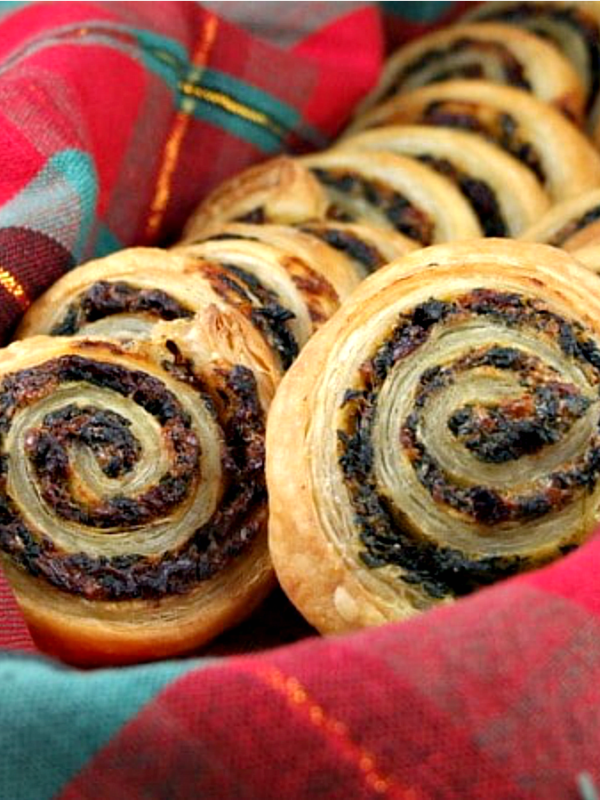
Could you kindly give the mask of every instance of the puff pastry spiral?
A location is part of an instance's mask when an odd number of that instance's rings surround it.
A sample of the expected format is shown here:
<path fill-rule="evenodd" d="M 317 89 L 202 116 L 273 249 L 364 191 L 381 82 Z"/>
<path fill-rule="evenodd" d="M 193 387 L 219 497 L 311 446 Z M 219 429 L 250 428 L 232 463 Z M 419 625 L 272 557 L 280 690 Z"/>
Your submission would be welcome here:
<path fill-rule="evenodd" d="M 433 32 L 399 48 L 387 61 L 381 78 L 377 87 L 360 107 L 359 112 L 396 94 L 435 82 L 457 78 L 477 78 L 516 87 L 530 92 L 535 96 L 562 111 L 575 121 L 582 121 L 584 105 L 584 90 L 576 70 L 557 48 L 540 37 L 514 26 L 488 22 L 484 23 L 458 24 Z"/>
<path fill-rule="evenodd" d="M 210 307 L 193 320 L 157 324 L 148 340 L 120 343 L 94 339 L 35 336 L 5 348 L 0 363 L 1 418 L 0 557 L 34 637 L 42 649 L 78 664 L 114 664 L 160 658 L 191 650 L 247 615 L 274 585 L 266 540 L 267 504 L 264 470 L 264 434 L 266 413 L 278 375 L 268 349 L 242 317 Z"/>
<path fill-rule="evenodd" d="M 467 19 L 499 22 L 519 27 L 537 34 L 553 44 L 573 65 L 584 87 L 585 99 L 585 107 L 591 121 L 596 121 L 600 110 L 599 98 L 600 80 L 600 8 L 597 2 L 485 2 L 467 15 Z"/>
<path fill-rule="evenodd" d="M 600 302 L 595 277 L 560 250 L 542 245 L 492 239 L 426 248 L 398 260 L 367 279 L 337 315 L 310 342 L 280 386 L 269 417 L 267 439 L 271 553 L 280 582 L 299 609 L 321 632 L 339 632 L 408 616 L 507 576 L 547 563 L 583 542 L 600 518 Z"/>
<path fill-rule="evenodd" d="M 522 90 L 481 80 L 450 80 L 402 93 L 371 109 L 357 118 L 347 130 L 346 136 L 367 128 L 401 124 L 421 124 L 472 131 L 493 142 L 528 167 L 542 184 L 555 203 L 600 186 L 600 155 L 584 134 L 558 111 Z"/>
<path fill-rule="evenodd" d="M 380 127 L 353 135 L 340 144 L 356 150 L 385 151 L 411 157 L 429 166 L 452 181 L 473 208 L 485 236 L 516 236 L 539 219 L 550 205 L 549 197 L 530 170 L 503 150 L 472 132 L 422 125 L 399 125 Z"/>
<path fill-rule="evenodd" d="M 397 257 L 419 247 L 415 241 L 399 233 L 356 223 L 349 223 L 320 220 L 316 222 L 306 222 L 298 227 L 266 224 L 232 223 L 217 227 L 213 230 L 204 230 L 200 236 L 179 243 L 178 247 L 198 244 L 203 241 L 240 240 L 263 242 L 282 250 L 289 257 L 302 259 L 324 274 L 353 271 L 361 278 Z"/>
<path fill-rule="evenodd" d="M 469 205 L 452 183 L 423 164 L 390 153 L 380 152 L 352 152 L 333 149 L 295 159 L 275 159 L 227 181 L 204 200 L 193 214 L 183 234 L 183 241 L 211 236 L 218 227 L 230 222 L 270 223 L 302 226 L 319 220 L 365 225 L 406 236 L 420 245 L 476 236 L 481 233 L 477 218 Z"/>

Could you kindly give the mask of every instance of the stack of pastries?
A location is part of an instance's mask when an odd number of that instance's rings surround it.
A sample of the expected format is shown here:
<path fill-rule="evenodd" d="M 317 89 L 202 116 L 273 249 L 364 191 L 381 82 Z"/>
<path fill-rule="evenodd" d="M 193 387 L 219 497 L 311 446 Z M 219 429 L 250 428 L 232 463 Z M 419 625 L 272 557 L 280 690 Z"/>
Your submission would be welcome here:
<path fill-rule="evenodd" d="M 77 664 L 129 663 L 192 651 L 250 614 L 278 581 L 301 613 L 321 633 L 336 633 L 405 618 L 512 575 L 547 564 L 586 541 L 600 518 L 600 234 L 600 3 L 484 3 L 456 24 L 404 46 L 389 58 L 380 81 L 333 147 L 320 153 L 272 159 L 234 176 L 201 201 L 173 248 L 131 248 L 82 265 L 59 280 L 27 310 L 12 344 L 0 352 L 0 559 L 37 643 L 46 651 Z"/>

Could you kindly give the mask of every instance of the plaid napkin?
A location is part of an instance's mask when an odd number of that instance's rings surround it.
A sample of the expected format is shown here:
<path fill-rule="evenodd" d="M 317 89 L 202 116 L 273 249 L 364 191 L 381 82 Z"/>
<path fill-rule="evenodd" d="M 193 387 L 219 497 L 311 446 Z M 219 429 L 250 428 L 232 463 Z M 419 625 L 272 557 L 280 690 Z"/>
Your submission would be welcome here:
<path fill-rule="evenodd" d="M 548 569 L 508 581 L 417 619 L 338 638 L 319 639 L 277 591 L 253 620 L 215 643 L 209 655 L 130 668 L 80 672 L 37 655 L 5 583 L 0 580 L 0 799 L 5 800 L 169 798 L 348 799 L 383 797 L 422 800 L 433 798 L 595 799 L 600 780 L 600 536 L 586 546 Z M 132 244 L 166 244 L 175 239 L 189 211 L 212 186 L 246 165 L 284 150 L 297 152 L 326 146 L 376 79 L 387 43 L 396 43 L 460 13 L 465 3 L 213 3 L 2 3 L 0 25 L 0 331 L 6 340 L 24 308 L 62 273 L 81 261 Z"/>

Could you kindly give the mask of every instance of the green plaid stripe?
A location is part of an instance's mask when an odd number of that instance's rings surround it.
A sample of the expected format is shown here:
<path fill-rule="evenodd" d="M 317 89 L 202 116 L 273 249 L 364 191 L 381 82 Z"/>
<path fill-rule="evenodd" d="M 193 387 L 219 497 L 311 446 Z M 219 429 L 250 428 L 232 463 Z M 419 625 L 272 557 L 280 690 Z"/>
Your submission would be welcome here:
<path fill-rule="evenodd" d="M 116 681 L 114 671 L 77 672 L 37 658 L 4 654 L 0 658 L 0 797 L 4 800 L 50 800 L 122 726 L 158 693 L 166 684 L 199 665 L 191 661 L 175 661 L 120 670 Z"/>

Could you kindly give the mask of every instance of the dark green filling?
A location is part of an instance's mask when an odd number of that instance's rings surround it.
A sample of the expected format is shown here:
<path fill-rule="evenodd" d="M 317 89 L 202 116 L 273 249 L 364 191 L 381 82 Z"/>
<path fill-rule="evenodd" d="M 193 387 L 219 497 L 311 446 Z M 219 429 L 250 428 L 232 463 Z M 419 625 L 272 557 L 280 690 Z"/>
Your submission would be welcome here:
<path fill-rule="evenodd" d="M 361 386 L 347 390 L 343 401 L 346 423 L 338 433 L 339 461 L 355 512 L 360 539 L 365 548 L 361 556 L 368 566 L 398 565 L 404 569 L 403 580 L 421 584 L 432 597 L 461 594 L 533 565 L 521 556 L 477 558 L 422 540 L 403 517 L 401 509 L 392 509 L 387 498 L 378 492 L 373 466 L 372 428 L 376 413 L 379 392 L 392 367 L 427 341 L 439 323 L 451 324 L 475 315 L 488 315 L 510 327 L 530 328 L 556 338 L 564 354 L 580 363 L 596 383 L 600 382 L 600 351 L 578 323 L 570 322 L 547 310 L 539 301 L 531 301 L 514 294 L 480 289 L 449 302 L 432 299 L 401 315 L 395 329 L 360 368 Z M 565 506 L 581 493 L 594 490 L 600 473 L 600 430 L 593 435 L 584 453 L 565 468 L 554 471 L 539 486 L 524 496 L 501 493 L 480 484 L 466 488 L 454 484 L 429 453 L 419 436 L 420 418 L 428 399 L 452 383 L 459 372 L 480 367 L 516 371 L 529 407 L 529 418 L 518 417 L 518 408 L 489 407 L 480 409 L 493 423 L 489 429 L 471 423 L 476 413 L 459 409 L 449 420 L 457 436 L 469 440 L 482 461 L 502 463 L 535 451 L 567 434 L 574 421 L 583 415 L 591 403 L 574 386 L 558 382 L 553 370 L 515 348 L 489 347 L 476 350 L 455 363 L 423 372 L 412 410 L 401 426 L 401 445 L 418 479 L 436 503 L 450 507 L 475 524 L 490 525 L 535 519 Z M 531 425 L 523 428 L 521 439 L 517 434 L 520 423 Z"/>
<path fill-rule="evenodd" d="M 220 263 L 221 268 L 228 274 L 222 275 L 222 280 L 227 283 L 230 289 L 253 306 L 250 316 L 251 321 L 263 334 L 280 359 L 282 365 L 285 370 L 289 368 L 299 353 L 299 346 L 287 323 L 295 318 L 294 313 L 282 306 L 276 293 L 262 284 L 256 276 L 244 269 L 229 263 Z M 260 301 L 258 306 L 256 300 Z"/>
<path fill-rule="evenodd" d="M 589 68 L 590 86 L 587 101 L 588 112 L 600 88 L 600 32 L 597 22 L 591 17 L 587 16 L 584 8 L 573 5 L 543 2 L 529 3 L 522 2 L 513 4 L 505 9 L 485 8 L 479 19 L 500 21 L 524 27 L 545 38 L 552 38 L 552 34 L 538 23 L 536 19 L 546 17 L 560 23 L 566 28 L 577 34 L 586 51 Z M 552 42 L 562 51 L 562 43 L 558 35 Z"/>
<path fill-rule="evenodd" d="M 90 449 L 96 458 L 103 473 L 110 478 L 117 478 L 131 471 L 139 458 L 141 450 L 140 445 L 130 431 L 130 421 L 114 411 L 88 406 L 81 407 L 71 404 L 45 416 L 39 429 L 30 433 L 26 446 L 31 459 L 36 464 L 38 476 L 51 472 L 57 468 L 51 463 L 56 460 L 68 462 L 67 447 L 79 444 Z"/>
<path fill-rule="evenodd" d="M 376 270 L 385 264 L 386 260 L 376 247 L 365 242 L 349 231 L 329 226 L 325 227 L 314 226 L 309 228 L 300 228 L 304 232 L 317 237 L 333 248 L 349 256 L 360 264 L 370 273 Z"/>
<path fill-rule="evenodd" d="M 546 179 L 541 158 L 531 143 L 522 140 L 519 134 L 518 125 L 514 118 L 508 113 L 496 112 L 492 122 L 477 117 L 477 104 L 466 101 L 449 101 L 441 100 L 431 102 L 424 110 L 420 120 L 422 124 L 454 128 L 478 133 L 499 146 L 520 161 L 531 170 L 543 184 Z"/>
<path fill-rule="evenodd" d="M 575 421 L 583 416 L 591 404 L 588 399 L 572 392 L 572 388 L 561 384 L 550 384 L 534 388 L 529 416 L 524 416 L 518 403 L 510 402 L 488 406 L 469 404 L 456 411 L 448 420 L 448 426 L 456 438 L 471 452 L 483 462 L 492 463 L 504 463 L 539 452 L 545 446 L 556 443 L 569 431 Z"/>
<path fill-rule="evenodd" d="M 196 530 L 179 550 L 156 557 L 135 554 L 111 557 L 91 557 L 83 553 L 61 554 L 50 540 L 29 529 L 8 492 L 6 456 L 0 476 L 0 549 L 29 574 L 42 577 L 58 589 L 91 599 L 108 600 L 160 597 L 171 594 L 183 594 L 221 570 L 253 540 L 263 525 L 262 512 L 267 499 L 264 477 L 264 415 L 258 399 L 256 383 L 251 371 L 241 365 L 221 374 L 222 382 L 211 408 L 221 407 L 219 418 L 224 438 L 222 462 L 226 487 L 218 509 L 207 523 Z M 172 490 L 181 498 L 177 480 L 184 482 L 186 494 L 198 469 L 199 448 L 188 417 L 173 394 L 157 379 L 137 371 L 76 356 L 64 356 L 37 367 L 6 376 L 1 387 L 0 429 L 5 435 L 16 411 L 53 392 L 64 381 L 83 381 L 112 389 L 148 410 L 164 428 L 163 436 L 170 439 L 176 455 L 172 468 L 154 488 L 137 498 L 114 498 L 106 502 L 104 521 L 98 507 L 87 512 L 73 503 L 67 515 L 85 525 L 90 521 L 128 526 L 162 518 L 172 507 Z M 65 510 L 68 468 L 64 461 L 64 445 L 74 437 L 91 447 L 97 459 L 111 471 L 114 457 L 118 459 L 117 471 L 127 471 L 139 454 L 121 416 L 87 406 L 80 409 L 72 405 L 48 415 L 27 439 L 27 453 L 45 495 L 54 493 L 57 501 L 49 500 L 59 514 Z M 185 371 L 185 364 L 177 363 L 173 371 Z M 187 382 L 192 386 L 198 382 L 192 378 Z"/>
<path fill-rule="evenodd" d="M 112 282 L 106 281 L 98 281 L 80 295 L 74 303 L 70 304 L 63 319 L 52 328 L 50 335 L 74 335 L 85 325 L 116 314 L 129 313 L 147 313 L 162 320 L 172 320 L 180 318 L 189 318 L 193 316 L 193 312 L 185 308 L 178 302 L 159 289 L 141 289 L 130 285 L 123 281 Z"/>
<path fill-rule="evenodd" d="M 434 223 L 426 213 L 412 204 L 407 198 L 382 183 L 366 179 L 360 175 L 347 170 L 314 168 L 312 172 L 321 184 L 343 195 L 365 201 L 385 216 L 394 229 L 426 246 L 434 241 Z M 336 206 L 335 201 L 327 213 L 331 218 L 346 222 L 361 222 L 361 217 L 350 213 L 346 208 L 342 209 Z"/>
<path fill-rule="evenodd" d="M 503 237 L 509 234 L 499 204 L 493 191 L 487 183 L 479 179 L 472 177 L 445 159 L 427 155 L 422 155 L 417 158 L 454 182 L 472 206 L 477 216 L 484 234 L 488 236 Z"/>
<path fill-rule="evenodd" d="M 480 78 L 485 76 L 485 62 L 495 63 L 501 66 L 504 74 L 504 83 L 527 90 L 531 88 L 521 65 L 510 51 L 500 43 L 462 37 L 445 47 L 435 48 L 426 52 L 405 67 L 398 80 L 385 96 L 397 94 L 402 88 L 407 79 L 432 66 L 441 66 L 440 71 L 427 81 L 428 84 L 459 77 Z M 470 55 L 480 60 L 467 64 L 463 61 L 456 66 L 447 63 L 448 59 L 466 55 Z"/>

